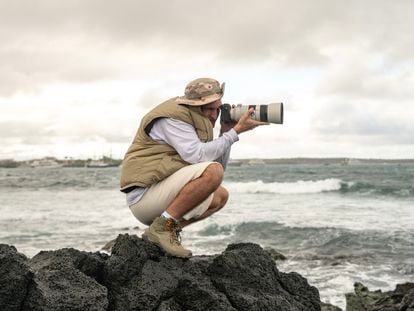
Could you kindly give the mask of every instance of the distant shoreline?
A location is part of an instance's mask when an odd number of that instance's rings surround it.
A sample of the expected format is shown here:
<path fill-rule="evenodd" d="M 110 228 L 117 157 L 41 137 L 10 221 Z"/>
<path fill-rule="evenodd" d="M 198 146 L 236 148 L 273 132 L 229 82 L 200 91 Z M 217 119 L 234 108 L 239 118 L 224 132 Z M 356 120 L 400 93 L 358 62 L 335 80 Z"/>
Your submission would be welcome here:
<path fill-rule="evenodd" d="M 293 165 L 297 164 L 308 165 L 347 165 L 370 164 L 414 164 L 414 159 L 391 159 L 369 158 L 359 158 L 337 157 L 322 158 L 314 157 L 296 157 L 292 158 L 256 158 L 230 159 L 228 166 L 255 165 L 267 164 L 274 165 Z M 20 161 L 12 159 L 4 159 L 0 160 L 0 168 L 34 167 L 41 167 L 45 166 L 52 167 L 111 167 L 122 165 L 122 159 L 114 159 L 109 157 L 105 157 L 99 160 L 85 159 L 63 159 L 63 160 L 52 157 L 45 157 L 45 158 Z"/>
<path fill-rule="evenodd" d="M 326 161 L 339 162 L 345 160 L 354 160 L 364 162 L 413 162 L 414 164 L 414 159 L 392 159 L 370 158 L 360 158 L 340 157 L 293 157 L 289 158 L 266 158 L 262 159 L 258 158 L 234 159 L 235 160 L 245 161 L 254 160 L 262 160 L 268 163 L 275 161 L 278 162 L 284 162 L 288 161 L 299 162 L 322 162 Z"/>
<path fill-rule="evenodd" d="M 273 164 L 286 165 L 303 164 L 326 165 L 346 165 L 369 164 L 414 164 L 414 159 L 376 159 L 354 158 L 338 157 L 336 158 L 286 158 L 264 159 L 255 158 L 249 159 L 232 159 L 229 161 L 229 165 L 248 165 Z"/>
<path fill-rule="evenodd" d="M 0 168 L 44 168 L 77 167 L 98 168 L 117 167 L 121 165 L 122 161 L 121 159 L 113 159 L 113 158 L 104 156 L 100 159 L 95 160 L 90 158 L 85 160 L 86 159 L 79 159 L 71 158 L 59 159 L 52 157 L 47 157 L 27 160 L 19 161 L 12 159 L 6 159 L 0 160 Z"/>

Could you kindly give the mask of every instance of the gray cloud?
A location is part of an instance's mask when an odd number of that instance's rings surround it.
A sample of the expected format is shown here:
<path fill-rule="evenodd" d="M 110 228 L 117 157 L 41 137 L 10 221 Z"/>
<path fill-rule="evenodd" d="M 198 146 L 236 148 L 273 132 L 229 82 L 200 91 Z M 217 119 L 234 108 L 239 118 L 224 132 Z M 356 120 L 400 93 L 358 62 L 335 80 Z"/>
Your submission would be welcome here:
<path fill-rule="evenodd" d="M 0 140 L 3 144 L 12 143 L 27 143 L 32 145 L 50 143 L 52 142 L 51 138 L 53 131 L 49 127 L 44 124 L 40 122 L 29 121 L 20 122 L 22 121 L 6 121 L 4 122 L 0 122 Z"/>
<path fill-rule="evenodd" d="M 98 141 L 104 143 L 126 143 L 130 142 L 133 133 L 132 129 L 137 125 L 128 120 L 129 127 L 125 129 L 124 123 L 127 119 L 127 115 L 124 120 L 115 118 L 110 115 L 102 116 L 96 115 L 93 123 L 87 115 L 83 118 L 73 119 L 66 119 L 65 115 L 61 114 L 60 115 L 51 113 L 42 120 L 36 121 L 21 120 L 5 121 L 0 122 L 0 144 L 5 145 L 20 144 L 29 145 L 41 145 L 59 143 L 83 143 L 93 141 Z"/>
<path fill-rule="evenodd" d="M 223 75 L 227 80 L 230 94 L 232 80 L 237 86 L 232 96 L 245 101 L 266 102 L 271 98 L 283 100 L 287 107 L 286 123 L 274 138 L 285 143 L 296 141 L 298 145 L 310 139 L 332 143 L 343 142 L 365 145 L 376 144 L 413 144 L 414 133 L 412 105 L 414 76 L 414 38 L 411 34 L 414 27 L 414 20 L 411 16 L 414 6 L 411 0 L 392 2 L 386 0 L 314 1 L 225 1 L 215 0 L 204 2 L 187 0 L 119 1 L 44 0 L 32 1 L 17 0 L 11 1 L 0 0 L 0 97 L 2 104 L 19 103 L 19 108 L 9 108 L 0 115 L 0 142 L 6 145 L 52 145 L 56 143 L 81 144 L 91 141 L 113 144 L 130 142 L 139 122 L 140 114 L 171 96 L 180 95 L 185 81 L 201 73 Z M 89 90 L 100 92 L 99 87 L 111 88 L 112 81 L 125 82 L 125 86 L 114 89 L 102 103 L 92 95 L 84 99 Z M 26 117 L 26 121 L 13 121 L 29 110 L 32 103 L 38 105 L 35 110 L 41 119 Z M 310 132 L 296 125 L 299 121 L 292 118 L 293 113 L 304 121 L 310 112 Z M 69 87 L 55 89 L 45 95 L 41 90 L 51 84 L 73 84 Z M 248 79 L 255 79 L 253 95 L 239 94 L 250 86 Z M 72 96 L 78 89 L 74 85 L 88 83 L 88 91 Z M 268 68 L 262 82 L 258 78 L 264 67 Z M 29 95 L 18 101 L 13 95 Z M 314 103 L 309 113 L 306 105 Z M 128 96 L 114 95 L 125 91 Z M 56 106 L 65 95 L 60 107 Z"/>
<path fill-rule="evenodd" d="M 159 66 L 191 57 L 200 53 L 210 54 L 220 62 L 250 62 L 271 61 L 289 66 L 324 66 L 333 60 L 327 51 L 332 47 L 351 46 L 381 54 L 392 62 L 412 60 L 414 46 L 411 31 L 414 27 L 410 14 L 414 6 L 411 1 L 400 1 L 394 4 L 387 1 L 349 1 L 345 2 L 321 0 L 309 2 L 298 1 L 244 1 L 242 5 L 238 2 L 213 0 L 206 3 L 188 0 L 162 1 L 133 1 L 129 0 L 102 2 L 97 0 L 85 1 L 76 0 L 59 1 L 40 0 L 36 2 L 17 0 L 0 2 L 0 73 L 0 95 L 6 96 L 20 90 L 33 91 L 44 84 L 52 82 L 78 82 L 105 79 L 116 79 L 126 74 L 142 75 L 142 64 L 123 58 L 127 56 L 139 58 L 142 51 L 146 49 L 161 50 L 173 56 L 170 60 L 166 59 Z"/>
<path fill-rule="evenodd" d="M 381 109 L 381 105 L 378 106 L 379 111 L 375 111 L 375 106 L 370 106 L 364 102 L 333 102 L 325 105 L 313 113 L 314 122 L 312 125 L 312 134 L 317 136 L 321 140 L 325 140 L 338 142 L 343 141 L 350 141 L 355 143 L 372 144 L 414 144 L 414 126 L 410 115 L 403 116 L 397 113 L 396 115 L 388 115 L 386 111 Z"/>
<path fill-rule="evenodd" d="M 400 101 L 414 96 L 414 91 L 412 87 L 414 81 L 414 77 L 411 72 L 410 68 L 414 67 L 409 64 L 402 66 L 393 66 L 380 63 L 376 65 L 375 60 L 354 57 L 350 57 L 339 64 L 334 64 L 328 68 L 319 85 L 319 93 L 323 95 L 331 95 L 352 98 L 356 98 L 387 99 L 395 101 Z"/>

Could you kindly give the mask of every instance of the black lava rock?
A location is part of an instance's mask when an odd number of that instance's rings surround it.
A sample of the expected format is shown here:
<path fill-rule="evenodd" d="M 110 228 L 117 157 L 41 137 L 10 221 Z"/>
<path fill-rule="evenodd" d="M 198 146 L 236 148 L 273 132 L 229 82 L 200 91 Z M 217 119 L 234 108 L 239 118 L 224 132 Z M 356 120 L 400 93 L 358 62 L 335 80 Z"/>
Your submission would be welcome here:
<path fill-rule="evenodd" d="M 133 235 L 119 235 L 113 246 L 111 255 L 84 252 L 73 249 L 41 252 L 30 260 L 19 254 L 13 246 L 0 245 L 0 310 L 83 310 L 109 310 L 113 311 L 144 310 L 166 311 L 203 310 L 268 310 L 307 311 L 320 310 L 320 302 L 318 290 L 308 284 L 306 280 L 297 273 L 280 273 L 269 253 L 263 250 L 259 245 L 248 243 L 232 244 L 221 254 L 213 256 L 195 256 L 189 259 L 184 259 L 169 257 L 158 247 Z"/>
<path fill-rule="evenodd" d="M 21 306 L 26 296 L 29 283 L 32 279 L 34 275 L 30 272 L 26 262 L 27 258 L 23 255 L 17 252 L 15 247 L 3 244 L 0 244 L 0 310 L 9 310 L 7 311 L 21 310 Z"/>
<path fill-rule="evenodd" d="M 397 284 L 395 291 L 383 292 L 380 290 L 370 291 L 367 287 L 360 283 L 354 283 L 354 293 L 350 293 L 346 294 L 346 311 L 414 311 L 414 283 Z"/>
<path fill-rule="evenodd" d="M 102 279 L 102 273 L 106 256 L 98 253 L 91 253 L 83 252 L 73 249 L 60 249 L 62 250 L 41 252 L 27 262 L 34 273 L 34 276 L 28 288 L 28 294 L 23 305 L 23 310 L 87 310 L 102 311 L 108 309 L 107 289 L 102 285 L 97 282 Z"/>

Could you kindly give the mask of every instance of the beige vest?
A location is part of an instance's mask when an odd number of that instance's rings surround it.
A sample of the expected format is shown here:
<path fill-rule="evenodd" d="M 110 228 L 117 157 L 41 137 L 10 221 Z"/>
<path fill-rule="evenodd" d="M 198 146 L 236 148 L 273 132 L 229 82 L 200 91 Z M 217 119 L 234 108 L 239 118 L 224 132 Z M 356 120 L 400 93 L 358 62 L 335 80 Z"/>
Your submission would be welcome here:
<path fill-rule="evenodd" d="M 213 140 L 213 128 L 210 120 L 203 115 L 200 107 L 189 106 L 176 103 L 175 98 L 172 98 L 154 108 L 154 109 L 144 116 L 136 135 L 123 160 L 122 165 L 120 185 L 122 191 L 132 186 L 147 187 L 164 179 L 185 166 L 190 165 L 182 159 L 173 147 L 167 144 L 162 144 L 151 139 L 149 135 L 150 130 L 154 122 L 160 118 L 173 118 L 190 124 L 194 127 L 199 138 L 203 142 L 207 142 Z"/>

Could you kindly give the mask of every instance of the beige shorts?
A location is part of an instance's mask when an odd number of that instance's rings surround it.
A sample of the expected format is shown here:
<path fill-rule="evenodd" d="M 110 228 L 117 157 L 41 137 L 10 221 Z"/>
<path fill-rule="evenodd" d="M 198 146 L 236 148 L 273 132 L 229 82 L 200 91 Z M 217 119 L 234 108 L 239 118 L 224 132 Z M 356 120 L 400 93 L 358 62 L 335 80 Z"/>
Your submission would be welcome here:
<path fill-rule="evenodd" d="M 203 162 L 184 167 L 160 182 L 150 186 L 138 202 L 130 206 L 130 208 L 134 216 L 143 224 L 150 225 L 154 219 L 163 213 L 185 185 L 189 182 L 201 176 L 207 167 L 211 164 L 217 162 Z M 183 216 L 184 219 L 198 218 L 208 209 L 213 199 L 214 192 L 200 204 Z"/>

